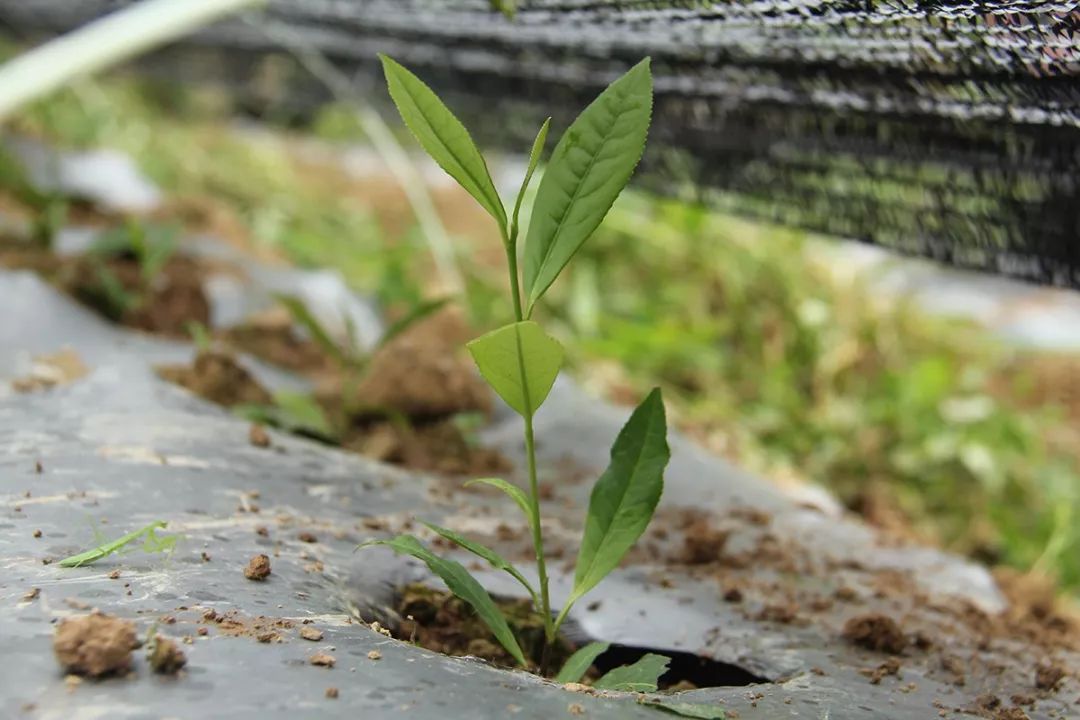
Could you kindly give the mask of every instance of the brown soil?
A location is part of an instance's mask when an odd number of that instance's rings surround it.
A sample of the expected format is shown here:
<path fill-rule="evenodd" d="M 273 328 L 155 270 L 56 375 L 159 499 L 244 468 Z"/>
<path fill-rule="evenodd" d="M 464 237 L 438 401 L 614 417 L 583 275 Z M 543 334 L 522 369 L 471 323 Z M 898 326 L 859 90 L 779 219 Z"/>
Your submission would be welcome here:
<path fill-rule="evenodd" d="M 901 654 L 908 647 L 908 640 L 896 622 L 890 617 L 879 614 L 867 614 L 854 617 L 848 620 L 843 629 L 843 636 L 852 643 L 872 650 L 894 654 Z"/>
<path fill-rule="evenodd" d="M 395 608 L 400 617 L 405 618 L 393 632 L 396 637 L 434 651 L 450 655 L 479 657 L 497 665 L 514 668 L 517 662 L 500 644 L 468 604 L 450 593 L 433 590 L 421 585 L 410 585 L 401 589 Z M 507 619 L 526 657 L 534 669 L 540 665 L 543 648 L 544 629 L 542 619 L 535 613 L 528 600 L 504 600 L 496 598 L 496 603 Z M 548 668 L 559 669 L 574 649 L 568 641 L 561 638 L 552 649 Z"/>
<path fill-rule="evenodd" d="M 413 469 L 449 475 L 492 475 L 507 472 L 511 469 L 510 463 L 497 451 L 479 447 L 469 441 L 452 419 L 443 419 L 410 426 L 388 421 L 376 421 L 351 428 L 342 442 L 343 447 L 380 461 L 399 465 Z"/>
<path fill-rule="evenodd" d="M 273 312 L 251 319 L 248 323 L 225 330 L 217 334 L 217 338 L 231 347 L 282 368 L 309 376 L 319 377 L 334 372 L 335 366 L 316 343 L 298 336 L 287 314 Z"/>
<path fill-rule="evenodd" d="M 251 445 L 261 448 L 266 448 L 271 446 L 271 439 L 265 428 L 258 424 L 251 424 L 249 431 L 249 441 Z"/>
<path fill-rule="evenodd" d="M 261 581 L 266 579 L 271 573 L 270 558 L 264 554 L 260 554 L 251 558 L 244 570 L 245 577 L 251 580 Z"/>
<path fill-rule="evenodd" d="M 492 408 L 491 393 L 478 375 L 472 363 L 462 352 L 464 341 L 470 335 L 457 312 L 444 310 L 415 325 L 384 347 L 372 358 L 368 372 L 358 388 L 355 397 L 358 406 L 399 412 L 413 419 L 443 418 L 463 412 L 478 412 L 489 414 Z"/>
<path fill-rule="evenodd" d="M 319 652 L 309 657 L 309 664 L 316 666 L 320 666 L 329 668 L 333 668 L 336 663 L 336 658 L 328 653 Z"/>
<path fill-rule="evenodd" d="M 175 675 L 185 666 L 187 661 L 186 656 L 175 642 L 159 635 L 153 640 L 153 648 L 149 657 L 149 662 L 152 668 L 157 674 Z"/>
<path fill-rule="evenodd" d="M 54 636 L 53 647 L 57 660 L 67 673 L 95 677 L 125 673 L 131 669 L 133 651 L 139 644 L 136 638 L 135 627 L 132 622 L 101 614 L 93 614 L 64 619 L 57 628 Z"/>
<path fill-rule="evenodd" d="M 173 337 L 188 337 L 188 324 L 194 321 L 205 326 L 209 324 L 210 312 L 209 302 L 203 290 L 203 269 L 199 262 L 192 258 L 176 255 L 169 259 L 157 277 L 144 287 L 139 264 L 135 259 L 122 257 L 103 260 L 88 256 L 77 257 L 65 262 L 57 277 L 60 287 L 88 306 L 114 321 L 132 328 Z M 103 264 L 131 295 L 139 300 L 130 308 L 121 310 L 113 306 L 104 288 L 100 269 Z"/>
<path fill-rule="evenodd" d="M 192 365 L 182 365 L 164 366 L 158 368 L 158 374 L 164 379 L 184 387 L 203 398 L 230 408 L 242 404 L 269 404 L 272 400 L 270 395 L 230 354 L 213 350 L 205 350 L 198 353 Z"/>

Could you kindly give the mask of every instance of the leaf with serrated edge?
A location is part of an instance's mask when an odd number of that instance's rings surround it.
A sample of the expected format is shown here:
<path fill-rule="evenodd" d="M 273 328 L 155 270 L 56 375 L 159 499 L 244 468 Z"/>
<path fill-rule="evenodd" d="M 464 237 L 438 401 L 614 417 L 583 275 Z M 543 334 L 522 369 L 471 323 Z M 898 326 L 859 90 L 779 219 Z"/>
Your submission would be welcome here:
<path fill-rule="evenodd" d="M 505 211 L 485 161 L 464 126 L 429 87 L 410 71 L 389 57 L 380 55 L 390 95 L 406 125 L 429 155 L 492 215 L 503 229 L 506 225 Z"/>
<path fill-rule="evenodd" d="M 391 540 L 376 540 L 363 543 L 358 548 L 380 545 L 388 547 L 398 553 L 412 556 L 424 562 L 430 570 L 440 577 L 454 595 L 469 603 L 503 646 L 523 667 L 527 664 L 520 647 L 507 622 L 487 592 L 460 563 L 437 556 L 426 548 L 412 535 L 399 535 Z"/>
<path fill-rule="evenodd" d="M 544 332 L 536 322 L 526 321 L 507 325 L 466 344 L 484 379 L 510 407 L 524 417 L 531 417 L 546 399 L 562 365 L 564 351 L 559 343 Z"/>
<path fill-rule="evenodd" d="M 593 687 L 599 689 L 638 692 L 656 692 L 658 679 L 666 672 L 670 659 L 664 656 L 650 653 L 645 655 L 633 664 L 619 667 L 610 671 L 594 683 Z"/>
<path fill-rule="evenodd" d="M 649 60 L 645 59 L 608 87 L 574 121 L 556 146 L 539 187 L 530 221 L 525 250 L 524 277 L 528 318 L 533 307 L 586 239 L 595 231 L 631 177 L 644 149 L 651 117 L 652 87 Z"/>
<path fill-rule="evenodd" d="M 700 703 L 643 701 L 643 705 L 675 715 L 698 720 L 725 720 L 727 716 L 725 711 L 721 706 Z"/>
<path fill-rule="evenodd" d="M 449 529 L 424 521 L 420 522 L 434 532 L 483 559 L 496 569 L 505 571 L 520 583 L 535 601 L 536 595 L 535 591 L 523 575 L 507 560 L 493 550 L 477 542 L 471 540 Z"/>
<path fill-rule="evenodd" d="M 577 650 L 565 663 L 556 677 L 554 681 L 562 684 L 579 682 L 597 658 L 609 649 L 610 644 L 603 642 L 592 642 Z"/>
<path fill-rule="evenodd" d="M 671 454 L 666 439 L 666 420 L 661 393 L 658 388 L 652 391 L 635 410 L 620 432 L 612 447 L 610 464 L 596 483 L 591 494 L 585 530 L 576 565 L 574 587 L 568 603 L 572 603 L 590 590 L 615 568 L 645 530 L 655 510 L 663 489 L 663 473 Z"/>
<path fill-rule="evenodd" d="M 528 499 L 523 490 L 500 478 L 481 478 L 468 481 L 463 484 L 467 487 L 474 484 L 484 484 L 499 489 L 509 496 L 518 506 L 524 514 L 527 520 L 531 521 L 531 512 Z"/>

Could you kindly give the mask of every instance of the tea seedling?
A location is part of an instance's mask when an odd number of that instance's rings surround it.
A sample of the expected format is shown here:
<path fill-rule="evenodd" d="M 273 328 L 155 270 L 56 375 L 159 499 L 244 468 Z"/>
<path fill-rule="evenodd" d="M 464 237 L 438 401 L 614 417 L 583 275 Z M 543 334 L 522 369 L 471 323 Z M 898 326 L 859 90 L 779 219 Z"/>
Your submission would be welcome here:
<path fill-rule="evenodd" d="M 408 423 L 408 419 L 385 408 L 361 407 L 357 401 L 357 390 L 367 374 L 372 356 L 387 344 L 418 322 L 441 309 L 448 302 L 446 298 L 420 302 L 383 332 L 374 348 L 366 351 L 360 344 L 355 327 L 346 314 L 346 337 L 344 342 L 337 342 L 331 333 L 315 316 L 299 297 L 278 294 L 277 299 L 289 312 L 294 322 L 305 330 L 316 345 L 336 364 L 341 375 L 341 411 L 334 424 L 319 404 L 309 396 L 290 392 L 276 393 L 272 405 L 241 405 L 233 410 L 247 419 L 325 440 L 335 442 L 346 432 L 350 417 L 359 411 L 388 416 L 396 422 Z"/>
<path fill-rule="evenodd" d="M 423 147 L 497 222 L 507 256 L 514 322 L 470 342 L 468 348 L 488 385 L 523 418 L 529 485 L 528 492 L 498 478 L 476 480 L 505 492 L 521 510 L 533 539 L 538 587 L 534 586 L 513 564 L 487 547 L 431 523 L 427 527 L 513 577 L 528 592 L 544 622 L 545 644 L 539 672 L 546 673 L 548 652 L 572 606 L 612 571 L 646 529 L 662 493 L 663 473 L 669 459 L 664 408 L 659 390 L 653 390 L 632 414 L 613 444 L 610 464 L 592 490 L 572 591 L 556 616 L 551 605 L 540 512 L 533 418 L 550 393 L 563 361 L 563 347 L 530 318 L 539 301 L 587 238 L 595 231 L 630 178 L 643 152 L 651 117 L 652 81 L 647 59 L 610 85 L 571 125 L 556 146 L 539 187 L 523 248 L 524 270 L 518 273 L 519 217 L 525 192 L 545 148 L 550 119 L 542 125 L 533 145 L 526 174 L 511 213 L 507 214 L 484 160 L 464 126 L 422 81 L 388 56 L 381 57 L 389 91 L 403 119 Z M 400 535 L 393 539 L 368 542 L 419 558 L 478 613 L 507 651 L 522 665 L 527 664 L 516 637 L 488 594 L 460 563 L 435 555 L 412 535 Z M 653 688 L 667 661 L 661 658 L 640 661 L 606 680 L 609 688 Z M 594 647 L 595 656 L 575 655 L 565 676 L 581 675 L 601 651 Z"/>
<path fill-rule="evenodd" d="M 172 535 L 161 537 L 156 534 L 156 530 L 163 529 L 167 523 L 163 521 L 155 521 L 140 529 L 127 534 L 115 540 L 107 542 L 89 550 L 63 559 L 58 564 L 63 567 L 77 567 L 90 564 L 122 550 L 139 539 L 143 538 L 142 551 L 149 553 L 171 552 L 177 540 L 177 535 Z"/>
<path fill-rule="evenodd" d="M 109 230 L 96 240 L 88 253 L 95 265 L 99 287 L 106 310 L 115 319 L 119 319 L 128 312 L 139 309 L 149 300 L 153 284 L 177 249 L 176 230 L 167 226 L 149 225 L 133 220 L 122 226 Z M 106 259 L 132 257 L 140 267 L 138 281 L 135 289 L 129 289 L 106 264 Z"/>

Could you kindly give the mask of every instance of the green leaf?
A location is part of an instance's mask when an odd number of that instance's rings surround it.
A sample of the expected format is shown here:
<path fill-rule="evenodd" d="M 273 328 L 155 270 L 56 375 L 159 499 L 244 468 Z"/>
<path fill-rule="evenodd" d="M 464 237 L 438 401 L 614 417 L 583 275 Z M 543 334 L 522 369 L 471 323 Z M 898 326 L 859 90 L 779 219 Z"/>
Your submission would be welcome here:
<path fill-rule="evenodd" d="M 350 361 L 346 353 L 312 313 L 307 306 L 299 297 L 283 294 L 275 294 L 275 299 L 285 306 L 294 321 L 308 332 L 315 343 L 328 355 L 341 365 L 348 365 Z"/>
<path fill-rule="evenodd" d="M 483 158 L 466 129 L 430 88 L 411 72 L 388 56 L 380 54 L 390 94 L 404 122 L 429 155 L 492 215 L 504 231 L 507 219 L 502 203 Z"/>
<path fill-rule="evenodd" d="M 633 664 L 616 668 L 612 670 L 595 682 L 593 686 L 598 689 L 638 692 L 656 692 L 659 678 L 666 672 L 670 659 L 664 656 L 650 653 L 645 655 Z"/>
<path fill-rule="evenodd" d="M 590 590 L 617 566 L 626 553 L 643 533 L 651 519 L 662 492 L 664 470 L 671 455 L 666 439 L 666 419 L 661 393 L 658 388 L 653 390 L 635 410 L 620 432 L 612 447 L 610 464 L 592 489 L 584 533 L 576 567 L 574 587 L 568 606 Z"/>
<path fill-rule="evenodd" d="M 675 715 L 700 720 L 724 720 L 727 716 L 725 710 L 718 705 L 698 703 L 646 701 L 641 704 Z"/>
<path fill-rule="evenodd" d="M 377 347 L 383 347 L 410 327 L 439 310 L 449 302 L 451 298 L 441 298 L 435 300 L 425 301 L 416 305 L 405 315 L 389 326 L 383 333 L 378 342 Z"/>
<path fill-rule="evenodd" d="M 531 417 L 547 397 L 560 369 L 564 355 L 561 345 L 545 333 L 539 325 L 530 320 L 505 326 L 469 342 L 467 346 L 484 378 L 507 404 L 524 417 Z"/>
<path fill-rule="evenodd" d="M 528 167 L 516 200 L 512 215 L 512 228 L 516 229 L 519 225 L 519 213 L 529 184 L 542 156 L 551 122 L 551 117 L 548 117 L 541 127 L 534 141 L 530 155 Z"/>
<path fill-rule="evenodd" d="M 528 302 L 527 316 L 573 255 L 600 224 L 631 176 L 643 152 L 651 118 L 652 88 L 649 60 L 645 59 L 607 88 L 572 124 L 556 146 L 538 191 L 529 227 L 525 252 L 524 276 Z"/>
<path fill-rule="evenodd" d="M 483 559 L 496 569 L 505 571 L 515 579 L 524 587 L 535 602 L 537 596 L 535 591 L 526 579 L 510 562 L 493 550 L 481 544 L 471 540 L 449 529 L 421 520 L 420 522 L 434 532 Z"/>
<path fill-rule="evenodd" d="M 493 9 L 503 13 L 508 18 L 513 19 L 516 12 L 516 0 L 489 0 Z"/>
<path fill-rule="evenodd" d="M 529 501 L 524 491 L 512 484 L 500 478 L 481 478 L 468 481 L 464 485 L 467 487 L 474 484 L 483 484 L 491 486 L 503 491 L 517 504 L 531 524 L 531 514 Z"/>
<path fill-rule="evenodd" d="M 311 397 L 302 393 L 287 391 L 279 391 L 273 395 L 273 405 L 243 404 L 232 407 L 233 412 L 239 416 L 251 421 L 267 424 L 288 431 L 301 433 L 331 441 L 337 441 L 337 435 L 321 406 Z"/>
<path fill-rule="evenodd" d="M 600 642 L 592 642 L 577 650 L 566 662 L 556 677 L 554 682 L 567 683 L 579 682 L 597 658 L 610 647 L 610 643 Z"/>
<path fill-rule="evenodd" d="M 424 562 L 430 570 L 440 577 L 454 594 L 471 605 L 480 617 L 507 651 L 523 666 L 527 664 L 517 641 L 505 619 L 487 592 L 459 562 L 439 557 L 428 550 L 412 535 L 400 535 L 390 540 L 379 540 L 363 543 L 360 548 L 376 545 L 386 546 L 398 553 L 412 556 Z"/>

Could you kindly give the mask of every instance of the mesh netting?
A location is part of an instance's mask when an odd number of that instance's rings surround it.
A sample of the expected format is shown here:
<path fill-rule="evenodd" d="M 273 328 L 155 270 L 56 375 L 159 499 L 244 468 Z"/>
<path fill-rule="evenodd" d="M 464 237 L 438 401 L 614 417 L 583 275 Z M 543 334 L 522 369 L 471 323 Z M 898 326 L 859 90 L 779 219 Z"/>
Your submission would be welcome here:
<path fill-rule="evenodd" d="M 354 75 L 362 91 L 383 102 L 375 52 L 387 52 L 408 65 L 438 90 L 486 143 L 526 149 L 541 118 L 552 113 L 563 124 L 608 82 L 644 55 L 653 56 L 657 95 L 654 126 L 640 182 L 665 193 L 703 199 L 731 211 L 873 243 L 955 264 L 1053 284 L 1080 286 L 1080 45 L 1076 41 L 1080 10 L 1070 2 L 874 0 L 534 0 L 524 3 L 513 22 L 491 11 L 487 0 L 272 0 L 265 16 Z M 231 81 L 252 103 L 266 98 L 266 74 L 285 80 L 287 105 L 309 108 L 326 98 L 310 79 L 286 63 L 267 69 L 266 52 L 276 45 L 258 24 L 231 21 L 157 57 L 158 67 Z M 0 21 L 19 33 L 65 30 L 126 2 L 118 0 L 0 0 Z"/>

